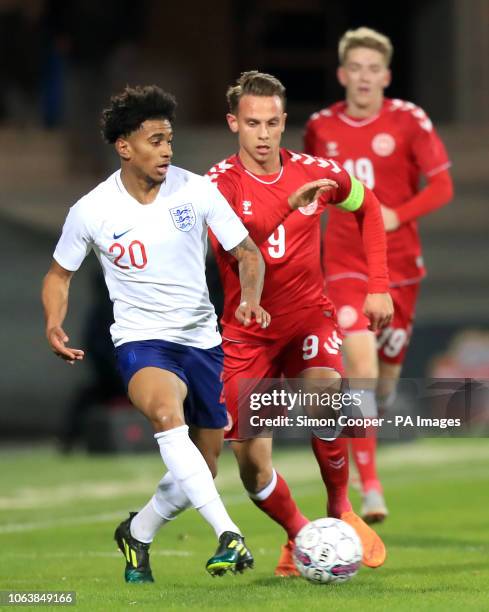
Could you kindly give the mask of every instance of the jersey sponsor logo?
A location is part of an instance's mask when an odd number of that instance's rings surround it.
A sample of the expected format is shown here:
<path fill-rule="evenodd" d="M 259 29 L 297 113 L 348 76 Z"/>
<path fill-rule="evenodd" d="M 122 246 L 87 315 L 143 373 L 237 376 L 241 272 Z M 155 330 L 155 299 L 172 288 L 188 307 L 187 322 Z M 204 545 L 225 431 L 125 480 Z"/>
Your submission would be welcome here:
<path fill-rule="evenodd" d="M 176 228 L 181 231 L 186 232 L 190 231 L 195 225 L 196 217 L 192 204 L 188 203 L 180 206 L 169 209 L 172 217 L 173 222 Z"/>
<path fill-rule="evenodd" d="M 113 239 L 116 240 L 120 239 L 120 238 L 134 229 L 135 228 L 131 228 L 121 233 L 117 234 L 114 231 L 113 235 Z"/>
<path fill-rule="evenodd" d="M 327 157 L 334 157 L 339 155 L 338 143 L 334 141 L 329 141 L 325 143 L 325 152 Z"/>
<path fill-rule="evenodd" d="M 307 205 L 308 206 L 298 208 L 299 212 L 304 215 L 307 216 L 313 215 L 316 211 L 318 206 L 318 201 L 316 200 Z"/>
<path fill-rule="evenodd" d="M 252 202 L 247 200 L 246 200 L 242 202 L 242 214 L 244 215 L 248 215 L 248 216 L 253 214 L 251 209 L 252 205 Z"/>
<path fill-rule="evenodd" d="M 392 154 L 396 147 L 396 142 L 392 135 L 385 133 L 380 133 L 375 136 L 372 141 L 371 145 L 374 152 L 378 155 L 382 157 L 386 157 Z"/>
<path fill-rule="evenodd" d="M 353 326 L 356 322 L 358 318 L 358 314 L 356 309 L 352 306 L 348 305 L 345 305 L 339 308 L 337 315 L 338 322 L 341 328 L 347 329 Z"/>

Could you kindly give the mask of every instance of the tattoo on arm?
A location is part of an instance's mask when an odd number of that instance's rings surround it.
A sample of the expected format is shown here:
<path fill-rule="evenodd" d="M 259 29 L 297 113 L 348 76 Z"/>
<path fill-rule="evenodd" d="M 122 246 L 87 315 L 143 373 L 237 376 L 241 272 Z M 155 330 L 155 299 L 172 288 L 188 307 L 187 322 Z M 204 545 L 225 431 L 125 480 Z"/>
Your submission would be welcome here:
<path fill-rule="evenodd" d="M 228 252 L 239 261 L 240 261 L 246 252 L 255 252 L 258 250 L 255 244 L 248 235 L 247 237 L 236 246 L 230 250 Z"/>
<path fill-rule="evenodd" d="M 247 301 L 253 299 L 259 300 L 261 295 L 265 268 L 263 259 L 259 250 L 251 238 L 248 235 L 242 242 L 228 252 L 239 261 L 239 273 L 241 288 L 241 301 Z"/>

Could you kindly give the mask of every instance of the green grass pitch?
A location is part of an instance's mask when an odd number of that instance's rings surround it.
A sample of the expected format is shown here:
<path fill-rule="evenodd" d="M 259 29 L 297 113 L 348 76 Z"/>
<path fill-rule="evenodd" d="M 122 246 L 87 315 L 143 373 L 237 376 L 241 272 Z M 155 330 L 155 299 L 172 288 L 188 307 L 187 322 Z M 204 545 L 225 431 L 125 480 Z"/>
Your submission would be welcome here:
<path fill-rule="evenodd" d="M 489 443 L 482 439 L 444 439 L 381 447 L 378 462 L 392 516 L 379 529 L 388 549 L 387 565 L 374 571 L 364 567 L 351 582 L 341 585 L 312 585 L 301 579 L 277 579 L 272 574 L 284 536 L 281 529 L 259 512 L 242 492 L 233 458 L 227 450 L 223 453 L 218 484 L 231 514 L 244 531 L 255 558 L 255 569 L 241 576 L 209 577 L 203 567 L 215 548 L 215 537 L 196 511 L 188 511 L 159 533 L 151 549 L 155 585 L 126 585 L 123 580 L 124 562 L 112 539 L 115 526 L 132 510 L 137 509 L 149 498 L 163 471 L 158 453 L 140 456 L 88 457 L 82 454 L 61 458 L 49 449 L 0 452 L 0 590 L 76 590 L 78 610 L 156 609 L 161 610 L 313 610 L 352 611 L 489 610 Z M 277 449 L 275 465 L 286 477 L 303 511 L 313 519 L 325 515 L 325 495 L 312 454 L 306 448 Z M 358 507 L 358 495 L 353 491 L 352 498 Z"/>

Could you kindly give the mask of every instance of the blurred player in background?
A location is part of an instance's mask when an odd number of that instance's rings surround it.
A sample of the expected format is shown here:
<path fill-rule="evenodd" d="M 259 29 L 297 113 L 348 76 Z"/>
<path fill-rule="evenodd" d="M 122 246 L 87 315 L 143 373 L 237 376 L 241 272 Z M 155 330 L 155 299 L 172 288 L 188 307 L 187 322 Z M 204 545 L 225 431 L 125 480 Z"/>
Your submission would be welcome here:
<path fill-rule="evenodd" d="M 337 208 L 332 208 L 324 237 L 323 261 L 326 278 L 326 289 L 337 310 L 339 324 L 344 335 L 343 349 L 346 371 L 351 383 L 363 389 L 363 412 L 365 416 L 376 415 L 378 406 L 382 412 L 393 404 L 396 387 L 411 334 L 420 281 L 425 275 L 417 224 L 418 218 L 448 203 L 453 195 L 452 181 L 448 170 L 450 163 L 444 146 L 424 111 L 408 101 L 384 98 L 384 90 L 391 82 L 390 63 L 393 51 L 390 39 L 376 31 L 364 27 L 344 33 L 339 43 L 339 59 L 338 78 L 346 93 L 346 99 L 312 115 L 306 126 L 305 150 L 307 154 L 332 158 L 375 193 L 380 203 L 387 238 L 390 287 L 395 309 L 392 323 L 376 335 L 361 307 L 369 290 L 367 259 L 360 241 L 353 239 L 358 230 L 354 219 Z M 366 437 L 352 439 L 352 448 L 361 481 L 363 498 L 362 515 L 367 522 L 382 521 L 388 513 L 376 469 L 376 438 L 373 430 Z M 420 176 L 426 177 L 426 186 L 420 190 Z"/>
<path fill-rule="evenodd" d="M 364 311 L 376 331 L 391 321 L 392 303 L 389 295 L 384 233 L 379 205 L 374 195 L 334 161 L 310 157 L 281 148 L 280 144 L 285 125 L 285 87 L 273 76 L 252 71 L 244 73 L 227 92 L 229 129 L 239 138 L 239 153 L 215 165 L 208 173 L 244 224 L 259 247 L 267 265 L 262 301 L 272 318 L 271 326 L 264 330 L 254 323 L 245 329 L 235 324 L 232 314 L 240 300 L 237 266 L 211 233 L 211 238 L 224 288 L 223 345 L 225 354 L 224 371 L 224 388 L 230 423 L 226 432 L 238 462 L 243 484 L 254 503 L 287 531 L 288 537 L 276 570 L 277 575 L 297 575 L 291 556 L 294 537 L 307 520 L 299 511 L 283 478 L 272 467 L 272 438 L 257 437 L 245 439 L 239 425 L 238 404 L 238 382 L 247 379 L 278 378 L 301 378 L 317 390 L 339 390 L 341 378 L 341 340 L 333 307 L 323 292 L 320 251 L 320 216 L 328 203 L 351 214 L 354 223 L 359 223 L 369 262 L 369 288 L 364 300 Z M 375 568 L 385 561 L 385 548 L 379 537 L 353 512 L 348 496 L 348 460 L 347 447 L 344 439 L 326 441 L 314 435 L 311 442 L 328 492 L 328 515 L 346 520 L 359 532 L 364 548 L 364 563 Z M 362 241 L 356 230 L 353 240 Z"/>
<path fill-rule="evenodd" d="M 241 296 L 235 314 L 240 325 L 268 326 L 269 316 L 260 306 L 264 269 L 263 260 L 248 232 L 217 189 L 206 179 L 171 165 L 175 98 L 155 86 L 129 88 L 111 99 L 110 107 L 104 111 L 102 124 L 105 141 L 115 145 L 122 167 L 78 201 L 70 210 L 43 286 L 47 339 L 53 351 L 71 365 L 85 356 L 82 350 L 67 347 L 68 338 L 62 327 L 67 311 L 70 279 L 93 247 L 100 262 L 114 307 L 114 322 L 111 329 L 118 365 L 133 404 L 151 421 L 162 459 L 168 470 L 148 504 L 139 513 L 133 513 L 116 528 L 115 539 L 126 559 L 125 578 L 127 582 L 153 582 L 149 559 L 149 546 L 157 530 L 184 508 L 192 505 L 214 529 L 219 542 L 216 554 L 208 560 L 206 568 L 212 575 L 249 568 L 254 562 L 239 530 L 229 516 L 213 483 L 227 418 L 222 396 L 222 361 L 221 339 L 205 282 L 205 258 L 207 227 L 211 228 L 225 251 L 238 261 Z"/>

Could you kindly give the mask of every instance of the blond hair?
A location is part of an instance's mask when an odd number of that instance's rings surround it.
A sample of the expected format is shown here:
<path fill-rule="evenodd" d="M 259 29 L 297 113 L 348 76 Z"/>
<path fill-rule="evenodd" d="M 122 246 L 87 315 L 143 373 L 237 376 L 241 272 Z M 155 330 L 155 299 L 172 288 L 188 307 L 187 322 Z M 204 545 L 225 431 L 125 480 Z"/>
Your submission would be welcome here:
<path fill-rule="evenodd" d="M 269 74 L 253 70 L 251 71 L 243 72 L 237 80 L 236 84 L 228 88 L 226 95 L 230 113 L 235 114 L 237 111 L 240 99 L 245 95 L 262 96 L 277 96 L 281 99 L 284 110 L 286 103 L 285 86 L 275 77 Z"/>
<path fill-rule="evenodd" d="M 383 56 L 388 67 L 390 64 L 393 52 L 393 47 L 389 38 L 377 31 L 366 27 L 361 27 L 355 30 L 348 30 L 341 38 L 339 42 L 338 51 L 340 65 L 344 65 L 348 52 L 352 49 L 361 47 L 366 48 L 373 49 L 380 52 Z"/>

